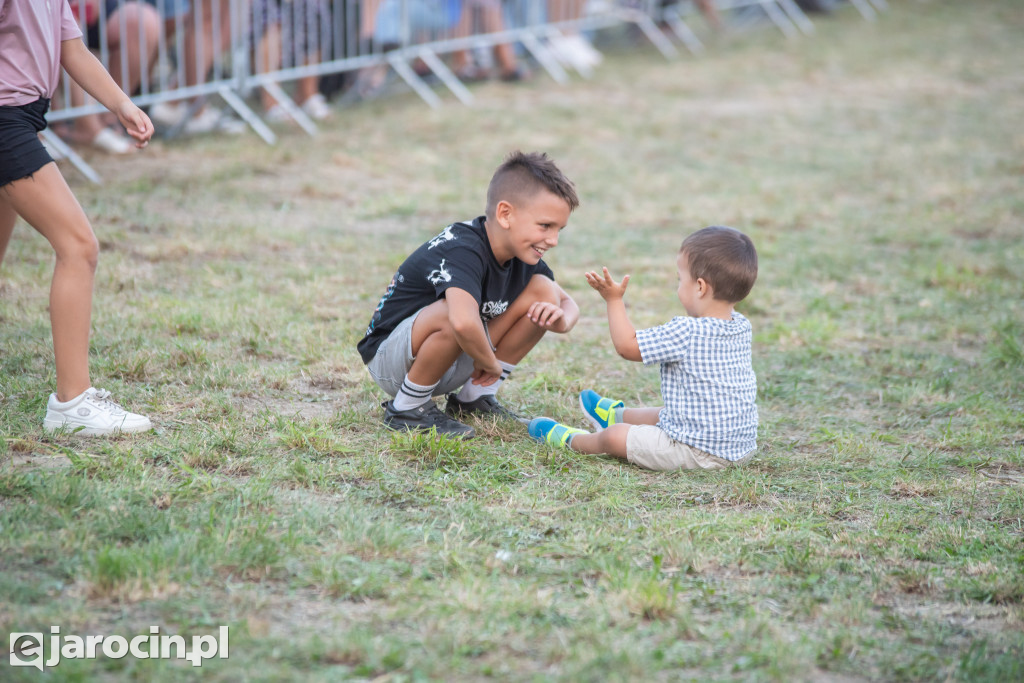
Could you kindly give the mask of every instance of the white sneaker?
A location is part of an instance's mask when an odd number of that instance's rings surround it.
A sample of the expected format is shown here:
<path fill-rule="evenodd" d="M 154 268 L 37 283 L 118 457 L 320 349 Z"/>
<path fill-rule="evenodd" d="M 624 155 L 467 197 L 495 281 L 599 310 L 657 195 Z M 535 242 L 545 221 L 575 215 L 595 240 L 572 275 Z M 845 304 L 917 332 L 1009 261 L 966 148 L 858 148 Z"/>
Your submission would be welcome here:
<path fill-rule="evenodd" d="M 73 435 L 96 436 L 148 431 L 154 426 L 147 417 L 127 411 L 109 397 L 111 392 L 90 387 L 79 396 L 66 402 L 58 401 L 55 393 L 50 395 L 43 426 L 44 432 L 51 433 L 62 429 Z"/>
<path fill-rule="evenodd" d="M 161 127 L 172 128 L 180 123 L 183 119 L 187 112 L 187 108 L 182 102 L 160 102 L 152 105 L 149 110 L 149 116 L 154 124 Z"/>
<path fill-rule="evenodd" d="M 216 132 L 235 134 L 244 132 L 247 124 L 230 116 L 225 116 L 223 112 L 213 106 L 207 106 L 184 124 L 183 132 L 187 134 L 202 134 Z M 188 113 L 189 107 L 185 102 L 163 102 L 155 104 L 150 107 L 150 117 L 156 126 L 169 129 L 179 125 Z"/>
<path fill-rule="evenodd" d="M 264 118 L 267 122 L 274 123 L 282 123 L 291 121 L 291 117 L 281 104 L 275 104 L 265 112 Z"/>
<path fill-rule="evenodd" d="M 103 128 L 89 143 L 91 147 L 113 155 L 122 155 L 134 153 L 137 149 L 129 138 L 124 135 L 120 134 L 109 128 Z"/>
<path fill-rule="evenodd" d="M 315 93 L 304 102 L 301 107 L 306 114 L 311 118 L 315 120 L 323 120 L 328 118 L 332 114 L 332 110 L 324 96 L 320 93 Z"/>
<path fill-rule="evenodd" d="M 577 32 L 568 36 L 574 50 L 583 60 L 587 61 L 590 65 L 595 67 L 601 64 L 603 60 L 603 56 L 601 52 L 597 50 L 587 38 Z"/>
<path fill-rule="evenodd" d="M 557 34 L 549 37 L 549 46 L 557 59 L 564 65 L 572 67 L 578 70 L 589 71 L 599 64 L 602 60 L 602 56 L 587 40 L 578 34 Z"/>
<path fill-rule="evenodd" d="M 201 134 L 217 132 L 232 134 L 239 134 L 245 131 L 246 127 L 245 123 L 230 116 L 226 116 L 221 110 L 211 106 L 207 106 L 186 123 L 183 130 L 187 134 Z"/>

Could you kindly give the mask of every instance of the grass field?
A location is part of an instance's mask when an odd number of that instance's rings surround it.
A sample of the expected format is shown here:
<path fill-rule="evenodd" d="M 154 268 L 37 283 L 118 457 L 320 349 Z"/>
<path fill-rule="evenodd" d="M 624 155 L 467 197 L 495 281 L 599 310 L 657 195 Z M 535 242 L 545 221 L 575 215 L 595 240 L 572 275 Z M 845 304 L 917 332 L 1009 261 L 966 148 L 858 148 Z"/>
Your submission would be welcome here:
<path fill-rule="evenodd" d="M 559 88 L 542 75 L 522 86 L 480 85 L 472 109 L 448 101 L 433 111 L 409 94 L 340 110 L 315 140 L 290 129 L 273 148 L 250 136 L 155 145 L 131 161 L 91 158 L 107 183 L 95 188 L 64 167 L 102 242 L 91 337 L 93 381 L 158 423 L 156 434 L 101 440 L 43 437 L 40 424 L 54 377 L 46 304 L 53 255 L 40 235 L 19 224 L 0 275 L 0 631 L 45 632 L 57 624 L 63 634 L 206 634 L 230 626 L 230 657 L 202 665 L 133 659 L 62 662 L 46 680 L 555 680 L 1016 681 L 1024 676 L 1024 7 L 1018 0 L 891 0 L 892 9 L 871 25 L 850 7 L 816 22 L 817 35 L 790 41 L 768 28 L 712 43 L 705 57 L 666 61 L 648 46 L 614 36 L 596 77 Z M 529 440 L 521 425 L 476 424 L 483 436 L 467 444 L 389 433 L 379 425 L 381 399 L 354 350 L 382 290 L 405 254 L 450 222 L 480 214 L 487 180 L 507 150 L 547 150 L 576 182 L 583 202 L 548 260 L 583 312 L 571 335 L 544 340 L 501 393 L 505 403 L 584 426 L 574 396 L 588 386 L 635 404 L 659 401 L 657 372 L 618 359 L 608 337 L 603 304 L 582 278 L 594 266 L 632 275 L 628 297 L 633 323 L 647 327 L 682 313 L 675 297 L 674 253 L 686 233 L 714 222 L 742 228 L 758 245 L 762 270 L 752 296 L 739 307 L 754 325 L 760 413 L 759 456 L 749 467 L 717 473 L 649 473 L 611 460 L 552 451 Z M 0 680 L 42 680 L 36 670 L 9 667 L 4 657 Z"/>

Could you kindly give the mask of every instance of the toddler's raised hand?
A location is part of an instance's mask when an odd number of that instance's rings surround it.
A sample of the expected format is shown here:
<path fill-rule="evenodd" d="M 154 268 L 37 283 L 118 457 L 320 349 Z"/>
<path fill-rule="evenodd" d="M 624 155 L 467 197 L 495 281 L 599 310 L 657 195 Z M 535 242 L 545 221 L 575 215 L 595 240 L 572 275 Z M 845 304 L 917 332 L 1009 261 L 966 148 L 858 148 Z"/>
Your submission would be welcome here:
<path fill-rule="evenodd" d="M 600 294 L 606 301 L 623 298 L 625 293 L 630 276 L 628 274 L 624 276 L 621 282 L 615 282 L 611 276 L 607 268 L 602 267 L 603 277 L 599 276 L 596 272 L 590 271 L 585 274 L 588 284 Z"/>

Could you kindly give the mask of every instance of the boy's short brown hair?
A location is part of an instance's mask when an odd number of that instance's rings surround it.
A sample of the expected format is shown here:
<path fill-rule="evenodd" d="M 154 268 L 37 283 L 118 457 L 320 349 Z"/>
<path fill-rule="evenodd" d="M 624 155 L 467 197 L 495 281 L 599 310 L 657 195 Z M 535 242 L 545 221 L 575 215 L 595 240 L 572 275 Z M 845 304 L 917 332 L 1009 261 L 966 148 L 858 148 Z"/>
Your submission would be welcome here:
<path fill-rule="evenodd" d="M 508 155 L 493 175 L 488 188 L 486 214 L 493 217 L 498 203 L 503 200 L 513 204 L 529 199 L 539 191 L 545 189 L 564 200 L 568 205 L 571 211 L 578 207 L 579 201 L 574 185 L 545 153 L 515 151 Z"/>
<path fill-rule="evenodd" d="M 712 287 L 714 299 L 736 303 L 743 300 L 751 291 L 757 276 L 758 265 L 756 250 L 750 238 L 738 230 L 724 226 L 709 226 L 690 235 L 682 242 L 680 253 L 685 254 L 690 275 L 694 280 L 702 278 Z"/>

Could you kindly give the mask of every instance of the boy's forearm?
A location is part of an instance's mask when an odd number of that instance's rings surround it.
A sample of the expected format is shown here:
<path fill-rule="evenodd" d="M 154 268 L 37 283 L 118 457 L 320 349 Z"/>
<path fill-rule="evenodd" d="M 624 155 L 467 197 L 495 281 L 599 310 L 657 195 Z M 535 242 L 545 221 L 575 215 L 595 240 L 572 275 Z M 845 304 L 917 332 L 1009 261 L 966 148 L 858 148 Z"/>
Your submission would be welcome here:
<path fill-rule="evenodd" d="M 471 357 L 481 366 L 492 366 L 497 363 L 497 359 L 488 339 L 482 323 L 478 322 L 476 326 L 468 325 L 453 326 L 453 331 L 457 342 L 464 352 Z"/>
<path fill-rule="evenodd" d="M 89 94 L 113 113 L 128 97 L 119 87 L 100 62 L 88 49 L 80 38 L 61 42 L 61 64 L 71 78 Z"/>
<path fill-rule="evenodd" d="M 568 294 L 563 291 L 559 305 L 563 312 L 563 316 L 557 329 L 553 330 L 559 333 L 568 333 L 577 323 L 580 316 L 580 310 L 576 303 Z"/>
<path fill-rule="evenodd" d="M 460 347 L 481 366 L 493 367 L 497 365 L 497 360 L 488 338 L 482 321 L 479 316 L 476 300 L 466 292 L 452 287 L 446 293 L 449 309 L 449 321 L 456 340 Z"/>
<path fill-rule="evenodd" d="M 607 311 L 610 333 L 616 352 L 626 360 L 642 361 L 636 336 L 636 331 L 628 317 L 624 301 L 621 297 L 607 300 Z"/>

